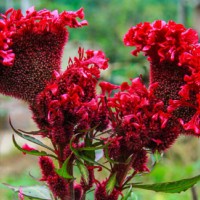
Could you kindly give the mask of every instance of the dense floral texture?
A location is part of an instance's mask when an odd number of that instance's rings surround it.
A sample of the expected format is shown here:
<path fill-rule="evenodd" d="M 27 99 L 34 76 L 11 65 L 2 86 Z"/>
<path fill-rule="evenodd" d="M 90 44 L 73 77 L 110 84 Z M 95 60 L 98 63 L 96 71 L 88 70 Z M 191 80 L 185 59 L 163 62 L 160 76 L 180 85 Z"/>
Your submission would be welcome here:
<path fill-rule="evenodd" d="M 193 130 L 193 134 L 200 134 L 198 128 L 191 127 L 193 122 L 194 116 L 198 109 L 198 103 L 196 99 L 199 92 L 198 90 L 197 81 L 191 81 L 199 79 L 197 74 L 199 74 L 199 68 L 197 64 L 199 62 L 198 53 L 198 36 L 195 30 L 190 29 L 186 29 L 183 25 L 170 21 L 168 23 L 158 20 L 151 24 L 149 23 L 141 23 L 136 26 L 131 28 L 124 37 L 124 44 L 130 46 L 136 46 L 136 50 L 132 51 L 133 55 L 137 55 L 138 52 L 142 51 L 147 56 L 150 63 L 150 84 L 158 83 L 158 87 L 154 91 L 156 97 L 160 99 L 164 102 L 166 108 L 170 104 L 169 112 L 170 110 L 174 117 L 178 119 L 187 133 L 192 133 L 187 130 Z"/>
<path fill-rule="evenodd" d="M 117 200 L 120 194 L 120 190 L 119 192 L 117 189 L 115 189 L 110 193 L 112 194 L 108 194 L 106 190 L 106 187 L 107 181 L 103 181 L 103 182 L 97 184 L 96 188 L 95 189 L 95 200 Z"/>
<path fill-rule="evenodd" d="M 49 138 L 52 143 L 52 148 L 48 147 L 28 135 L 22 135 L 17 131 L 18 135 L 51 150 L 51 154 L 42 153 L 58 159 L 58 169 L 55 168 L 53 161 L 48 157 L 43 156 L 38 160 L 42 173 L 41 181 L 46 182 L 54 197 L 62 200 L 71 199 L 81 200 L 86 197 L 86 193 L 95 185 L 95 200 L 117 200 L 122 193 L 123 189 L 127 188 L 127 183 L 138 173 L 148 172 L 148 154 L 167 150 L 181 133 L 185 132 L 200 135 L 200 96 L 199 92 L 200 80 L 200 47 L 198 43 L 197 33 L 191 29 L 187 29 L 182 25 L 172 22 L 156 21 L 151 24 L 146 22 L 130 29 L 123 40 L 127 46 L 136 46 L 133 56 L 142 51 L 147 57 L 151 64 L 150 77 L 150 83 L 148 88 L 143 84 L 141 78 L 132 79 L 130 84 L 126 81 L 119 86 L 104 81 L 100 82 L 101 94 L 96 94 L 96 88 L 101 70 L 108 68 L 108 60 L 102 51 L 84 50 L 79 47 L 78 56 L 69 60 L 69 64 L 63 74 L 60 70 L 60 60 L 64 44 L 67 40 L 68 34 L 65 26 L 78 27 L 88 24 L 86 21 L 78 22 L 77 17 L 81 19 L 84 17 L 82 8 L 76 12 L 64 12 L 60 14 L 55 11 L 42 10 L 38 12 L 30 8 L 24 17 L 20 11 L 8 10 L 0 22 L 0 92 L 12 96 L 28 101 L 33 114 L 33 118 L 41 130 L 34 133 Z M 109 175 L 102 181 L 96 180 L 94 170 L 96 168 L 109 170 Z M 73 169 L 74 165 L 78 165 L 81 175 L 79 183 L 74 182 Z M 98 162 L 96 152 L 101 149 L 102 155 L 109 164 L 103 165 Z M 25 144 L 22 148 L 27 153 L 41 154 Z"/>
<path fill-rule="evenodd" d="M 41 180 L 44 181 L 46 181 L 49 187 L 53 193 L 55 197 L 59 197 L 61 200 L 65 200 L 68 195 L 69 195 L 68 184 L 65 179 L 61 177 L 56 173 L 54 164 L 53 163 L 51 159 L 47 157 L 40 157 L 39 163 L 40 165 L 41 171 L 42 169 L 42 174 L 43 176 Z"/>
<path fill-rule="evenodd" d="M 22 99 L 30 103 L 34 102 L 36 94 L 42 91 L 46 84 L 51 78 L 53 70 L 60 71 L 61 57 L 64 46 L 68 38 L 68 32 L 65 27 L 67 26 L 75 28 L 88 24 L 86 21 L 78 22 L 75 18 L 79 18 L 83 19 L 84 15 L 82 8 L 76 12 L 69 12 L 65 11 L 60 14 L 55 10 L 51 12 L 47 10 L 36 11 L 33 7 L 26 11 L 25 17 L 20 10 L 9 9 L 4 15 L 1 15 L 2 19 L 0 21 L 0 93 Z"/>
<path fill-rule="evenodd" d="M 164 103 L 160 100 L 156 98 L 153 92 L 157 86 L 157 84 L 152 85 L 148 90 L 143 84 L 140 79 L 141 78 L 137 78 L 132 80 L 131 85 L 125 82 L 120 87 L 120 91 L 116 92 L 113 97 L 108 97 L 107 105 L 110 109 L 110 117 L 113 117 L 112 124 L 113 132 L 115 133 L 108 138 L 109 146 L 109 153 L 110 157 L 122 163 L 126 162 L 128 158 L 133 157 L 132 162 L 132 167 L 137 171 L 144 171 L 148 170 L 146 166 L 147 158 L 147 152 L 144 150 L 148 148 L 154 152 L 157 150 L 161 151 L 165 150 L 171 146 L 171 145 L 179 135 L 178 128 L 171 123 L 172 118 L 170 114 L 165 111 Z"/>
<path fill-rule="evenodd" d="M 108 68 L 107 60 L 103 52 L 88 50 L 85 53 L 83 49 L 79 48 L 79 56 L 69 60 L 69 64 L 65 72 L 62 74 L 55 71 L 52 80 L 48 83 L 43 91 L 37 95 L 36 104 L 30 107 L 34 114 L 34 119 L 40 128 L 46 131 L 41 133 L 44 137 L 48 137 L 52 142 L 59 160 L 60 168 L 64 162 L 70 155 L 70 170 L 72 170 L 72 166 L 74 159 L 69 144 L 74 135 L 73 147 L 77 148 L 84 146 L 84 143 L 80 143 L 78 138 L 83 137 L 88 129 L 93 128 L 104 130 L 106 128 L 106 124 L 108 120 L 104 119 L 101 121 L 98 120 L 102 117 L 103 109 L 102 111 L 103 104 L 101 98 L 99 99 L 96 94 L 96 86 L 98 79 L 100 76 L 100 70 Z M 64 184 L 63 179 L 56 175 L 54 176 L 49 176 L 49 175 L 53 168 L 51 162 L 41 158 L 40 163 L 43 173 L 43 180 L 47 181 L 51 190 L 53 191 L 56 196 L 60 197 L 60 192 L 65 190 L 64 185 L 61 188 L 61 185 Z M 76 197 L 78 200 L 80 196 L 92 187 L 94 180 L 94 173 L 93 169 L 89 169 L 89 182 L 85 183 L 83 177 L 81 180 L 81 185 L 75 188 Z M 62 189 L 58 193 L 58 187 Z"/>
<path fill-rule="evenodd" d="M 54 144 L 60 145 L 64 147 L 68 145 L 74 133 L 79 133 L 79 131 L 91 128 L 99 125 L 99 119 L 102 115 L 101 106 L 99 110 L 98 98 L 96 96 L 96 87 L 97 81 L 100 75 L 100 69 L 107 69 L 107 60 L 104 55 L 102 51 L 94 51 L 90 50 L 86 51 L 86 57 L 84 54 L 84 50 L 80 48 L 79 51 L 79 58 L 75 57 L 73 62 L 70 58 L 68 69 L 62 74 L 58 73 L 59 72 L 54 72 L 54 78 L 46 87 L 37 97 L 36 105 L 30 108 L 34 111 L 34 119 L 41 129 L 48 130 L 42 135 L 49 137 Z M 107 125 L 102 125 L 105 127 Z"/>

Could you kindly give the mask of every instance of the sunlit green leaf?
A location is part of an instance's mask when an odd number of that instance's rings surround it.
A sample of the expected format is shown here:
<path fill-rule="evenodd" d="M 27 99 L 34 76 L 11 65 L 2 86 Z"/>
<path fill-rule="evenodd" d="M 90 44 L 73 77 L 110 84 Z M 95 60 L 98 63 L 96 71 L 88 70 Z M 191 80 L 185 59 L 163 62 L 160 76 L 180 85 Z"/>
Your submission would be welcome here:
<path fill-rule="evenodd" d="M 109 196 L 112 192 L 116 184 L 116 177 L 117 173 L 115 172 L 109 179 L 106 185 L 106 191 Z"/>
<path fill-rule="evenodd" d="M 132 190 L 132 186 L 131 185 L 128 191 L 127 191 L 125 195 L 120 199 L 122 200 L 128 200 L 128 199 L 131 195 Z"/>
<path fill-rule="evenodd" d="M 10 189 L 14 191 L 15 192 L 19 192 L 19 191 L 25 196 L 36 199 L 47 200 L 52 200 L 51 193 L 47 187 L 45 186 L 36 185 L 34 186 L 23 186 L 17 187 L 9 185 L 4 183 L 5 186 Z"/>
<path fill-rule="evenodd" d="M 80 151 L 79 153 L 78 149 L 74 148 L 72 144 L 75 136 L 73 136 L 70 141 L 70 148 L 71 150 L 77 158 L 83 159 L 83 160 L 96 165 L 99 166 L 100 166 L 108 170 L 109 172 L 110 170 L 110 169 L 103 165 L 95 161 L 95 151 Z"/>
<path fill-rule="evenodd" d="M 57 174 L 66 179 L 74 179 L 74 177 L 69 174 L 67 170 L 68 164 L 71 157 L 70 155 L 65 161 L 62 166 L 61 168 L 56 170 Z"/>
<path fill-rule="evenodd" d="M 89 173 L 87 167 L 81 162 L 77 159 L 76 162 L 80 172 L 86 185 L 90 184 L 89 183 Z"/>
<path fill-rule="evenodd" d="M 184 179 L 178 181 L 162 183 L 150 184 L 144 184 L 146 185 L 138 184 L 132 184 L 132 187 L 137 188 L 149 190 L 152 190 L 156 192 L 174 193 L 179 193 L 183 191 L 185 191 L 195 185 L 200 179 L 200 175 L 199 175 L 192 178 Z"/>
<path fill-rule="evenodd" d="M 131 190 L 133 189 L 132 186 L 131 186 L 124 196 L 119 200 L 137 200 L 138 199 L 134 192 Z"/>

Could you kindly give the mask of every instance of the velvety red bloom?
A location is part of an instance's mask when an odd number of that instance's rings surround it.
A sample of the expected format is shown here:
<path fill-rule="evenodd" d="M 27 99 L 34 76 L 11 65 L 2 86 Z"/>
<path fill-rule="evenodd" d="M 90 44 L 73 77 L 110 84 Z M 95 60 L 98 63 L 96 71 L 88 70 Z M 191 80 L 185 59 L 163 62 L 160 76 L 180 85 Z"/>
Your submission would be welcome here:
<path fill-rule="evenodd" d="M 34 111 L 34 118 L 40 128 L 49 131 L 43 135 L 48 137 L 52 140 L 54 144 L 58 144 L 66 146 L 69 142 L 73 134 L 86 129 L 99 125 L 99 121 L 97 122 L 96 117 L 97 115 L 99 119 L 102 114 L 98 114 L 99 110 L 98 100 L 96 94 L 96 86 L 99 75 L 101 69 L 105 69 L 107 66 L 107 60 L 102 52 L 94 51 L 90 50 L 86 51 L 86 55 L 85 57 L 83 49 L 79 49 L 79 57 L 75 57 L 73 62 L 70 58 L 68 69 L 62 74 L 57 72 L 54 73 L 54 78 L 37 97 L 36 105 L 30 108 Z"/>
<path fill-rule="evenodd" d="M 75 183 L 74 186 L 75 200 L 81 200 L 83 196 L 83 190 L 80 184 Z"/>
<path fill-rule="evenodd" d="M 171 123 L 172 119 L 172 115 L 165 111 L 165 107 L 163 102 L 156 97 L 153 92 L 157 85 L 157 84 L 152 85 L 151 88 L 148 89 L 144 86 L 139 78 L 137 78 L 132 80 L 131 85 L 123 83 L 122 84 L 119 91 L 115 93 L 113 97 L 108 97 L 107 105 L 110 109 L 110 117 L 112 122 L 112 126 L 114 134 L 111 133 L 110 137 L 104 140 L 110 144 L 108 148 L 109 152 L 109 156 L 115 160 L 124 163 L 131 156 L 137 157 L 138 162 L 133 163 L 132 167 L 137 171 L 147 170 L 146 164 L 147 160 L 147 157 L 145 149 L 149 149 L 154 152 L 155 150 L 161 151 L 165 150 L 171 146 L 176 139 L 180 133 L 178 128 L 175 128 L 179 125 Z"/>
<path fill-rule="evenodd" d="M 151 64 L 150 75 L 150 84 L 157 82 L 159 85 L 155 92 L 157 97 L 162 99 L 166 104 L 169 99 L 178 99 L 180 98 L 178 94 L 181 86 L 184 85 L 184 76 L 190 73 L 188 66 L 182 63 L 182 59 L 181 58 L 183 53 L 189 52 L 198 41 L 198 35 L 194 30 L 190 29 L 186 29 L 183 25 L 170 21 L 167 23 L 163 21 L 158 20 L 151 24 L 149 23 L 139 24 L 135 27 L 132 27 L 126 34 L 124 38 L 125 45 L 132 46 L 136 46 L 136 50 L 132 52 L 135 56 L 139 51 L 144 52 Z"/>
<path fill-rule="evenodd" d="M 186 29 L 182 24 L 178 24 L 170 20 L 167 24 L 165 21 L 158 20 L 150 24 L 147 22 L 138 24 L 134 27 L 131 27 L 124 37 L 124 41 L 125 45 L 130 46 L 134 46 L 137 48 L 131 53 L 136 56 L 138 52 L 143 52 L 153 64 L 162 62 L 163 61 L 176 61 L 176 62 L 180 60 L 180 56 L 183 52 L 187 51 L 192 48 L 192 45 L 198 43 L 198 36 L 197 32 L 192 29 Z"/>
<path fill-rule="evenodd" d="M 134 162 L 133 162 L 132 166 L 136 172 L 143 172 L 148 171 L 149 173 L 149 170 L 147 166 L 146 165 L 148 158 L 147 153 L 143 148 L 137 155 Z"/>
<path fill-rule="evenodd" d="M 65 179 L 57 175 L 53 175 L 55 176 L 49 176 L 47 180 L 47 183 L 50 189 L 53 193 L 53 194 L 55 197 L 59 197 L 61 200 L 65 200 L 68 196 L 69 194 L 68 183 L 66 183 Z"/>
<path fill-rule="evenodd" d="M 55 167 L 52 160 L 49 157 L 43 156 L 39 158 L 39 164 L 42 172 L 42 176 L 41 180 L 46 181 L 49 175 L 50 176 L 54 176 L 55 174 Z"/>
<path fill-rule="evenodd" d="M 55 197 L 59 197 L 60 199 L 64 200 L 69 193 L 68 188 L 68 184 L 65 179 L 61 177 L 56 173 L 55 168 L 55 167 L 52 160 L 48 157 L 42 156 L 39 160 L 39 164 L 42 172 L 42 176 L 41 181 L 46 181 L 50 189 Z"/>
<path fill-rule="evenodd" d="M 128 31 L 124 38 L 125 45 L 132 46 L 136 46 L 136 50 L 132 51 L 135 56 L 139 51 L 144 52 L 150 62 L 150 84 L 157 83 L 158 87 L 154 91 L 155 96 L 163 101 L 166 109 L 169 105 L 168 111 L 171 111 L 171 113 L 175 119 L 179 119 L 182 125 L 190 122 L 197 110 L 195 107 L 198 107 L 197 104 L 196 96 L 199 92 L 199 63 L 198 54 L 199 56 L 198 37 L 197 32 L 191 29 L 186 29 L 183 25 L 170 21 L 168 23 L 158 20 L 151 24 L 149 23 L 139 24 Z M 190 128 L 184 125 L 179 132 L 184 132 L 184 128 L 187 133 Z M 194 134 L 198 132 L 195 131 Z"/>
<path fill-rule="evenodd" d="M 118 199 L 118 198 L 121 193 L 121 191 L 118 191 L 115 187 L 111 194 L 108 195 L 106 191 L 106 187 L 107 181 L 103 181 L 103 182 L 97 184 L 96 188 L 95 189 L 95 200 L 114 200 Z"/>
<path fill-rule="evenodd" d="M 88 24 L 86 21 L 77 22 L 76 18 L 84 18 L 83 8 L 75 12 L 65 11 L 60 14 L 56 11 L 49 11 L 45 9 L 40 11 L 37 11 L 32 7 L 26 11 L 26 15 L 23 15 L 20 10 L 9 9 L 6 13 L 1 15 L 2 18 L 0 22 L 0 92 L 4 94 L 25 100 L 32 104 L 34 101 L 37 94 L 42 91 L 45 86 L 52 76 L 52 72 L 55 70 L 60 71 L 61 57 L 64 46 L 68 38 L 68 32 L 66 26 L 74 28 Z"/>

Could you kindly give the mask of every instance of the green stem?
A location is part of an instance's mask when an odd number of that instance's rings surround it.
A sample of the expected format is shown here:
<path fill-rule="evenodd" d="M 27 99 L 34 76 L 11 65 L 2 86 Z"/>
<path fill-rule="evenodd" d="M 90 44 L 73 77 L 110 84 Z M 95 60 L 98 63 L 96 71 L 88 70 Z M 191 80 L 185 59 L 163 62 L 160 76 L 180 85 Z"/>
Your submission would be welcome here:
<path fill-rule="evenodd" d="M 125 164 L 115 164 L 112 171 L 113 173 L 116 172 L 117 172 L 117 181 L 119 188 L 122 188 L 127 181 L 127 179 L 126 178 L 129 171 L 133 163 L 134 161 L 135 163 L 135 157 L 133 154 L 132 158 L 129 163 Z M 132 179 L 135 174 L 134 172 L 132 176 L 131 177 Z M 129 176 L 128 180 L 130 178 Z M 119 170 L 120 168 L 120 172 Z"/>
<path fill-rule="evenodd" d="M 69 189 L 68 187 L 69 191 L 68 189 L 69 193 L 69 197 L 65 200 L 75 200 L 74 185 L 74 181 L 70 181 L 69 184 Z M 70 175 L 73 176 L 73 160 L 71 160 L 70 162 L 69 160 L 68 169 L 67 170 Z"/>

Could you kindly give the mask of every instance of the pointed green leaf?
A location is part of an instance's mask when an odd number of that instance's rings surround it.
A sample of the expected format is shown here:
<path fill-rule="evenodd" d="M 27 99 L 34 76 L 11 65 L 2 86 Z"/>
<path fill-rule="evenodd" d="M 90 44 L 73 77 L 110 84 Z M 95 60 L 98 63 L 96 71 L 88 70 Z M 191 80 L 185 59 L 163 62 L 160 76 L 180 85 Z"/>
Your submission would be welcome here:
<path fill-rule="evenodd" d="M 20 129 L 16 129 L 19 131 L 26 134 L 33 135 L 41 135 L 41 132 L 48 132 L 45 130 L 32 131 L 28 132 Z"/>
<path fill-rule="evenodd" d="M 200 179 L 200 175 L 199 175 L 192 178 L 184 179 L 178 181 L 162 183 L 150 184 L 144 184 L 146 185 L 138 184 L 132 184 L 132 187 L 137 188 L 149 190 L 152 190 L 156 192 L 174 193 L 179 193 L 183 191 L 185 191 L 195 185 Z"/>
<path fill-rule="evenodd" d="M 54 158 L 56 159 L 58 158 L 53 155 L 49 154 L 44 151 L 33 150 L 29 151 L 22 148 L 18 145 L 15 139 L 14 135 L 12 136 L 13 142 L 14 144 L 17 149 L 24 153 L 37 156 L 49 156 Z"/>
<path fill-rule="evenodd" d="M 138 199 L 136 195 L 132 190 L 132 185 L 127 192 L 120 200 L 137 200 Z"/>
<path fill-rule="evenodd" d="M 57 174 L 66 179 L 73 179 L 75 178 L 68 173 L 67 168 L 69 161 L 71 157 L 70 155 L 65 161 L 62 166 L 61 168 L 56 170 Z"/>
<path fill-rule="evenodd" d="M 76 162 L 80 172 L 86 185 L 90 184 L 89 183 L 89 173 L 87 168 L 82 162 L 77 159 Z"/>
<path fill-rule="evenodd" d="M 132 187 L 131 185 L 129 189 L 127 192 L 121 199 L 122 200 L 128 200 L 129 197 L 131 197 Z"/>
<path fill-rule="evenodd" d="M 92 151 L 102 149 L 107 145 L 95 146 L 92 145 L 91 147 L 86 147 L 78 148 L 78 151 Z"/>
<path fill-rule="evenodd" d="M 28 197 L 31 198 L 45 200 L 50 200 L 52 199 L 51 194 L 51 193 L 47 187 L 45 186 L 36 185 L 34 186 L 23 186 L 17 187 L 9 185 L 4 183 L 3 185 L 4 185 L 8 188 L 14 191 L 14 192 L 18 192 L 20 191 L 23 195 Z"/>
<path fill-rule="evenodd" d="M 19 131 L 14 128 L 10 120 L 9 122 L 11 127 L 16 134 L 24 139 L 36 144 L 45 148 L 53 152 L 54 152 L 54 150 L 48 146 L 44 144 L 39 140 L 35 138 L 28 135 L 23 134 L 19 132 Z"/>
<path fill-rule="evenodd" d="M 116 184 L 116 177 L 117 173 L 115 172 L 110 178 L 107 183 L 106 186 L 106 191 L 109 196 L 112 192 Z"/>
<path fill-rule="evenodd" d="M 151 156 L 152 164 L 151 164 L 153 168 L 157 163 L 159 163 L 163 156 L 163 153 L 161 153 L 157 151 L 155 151 L 153 155 L 152 153 Z"/>
<path fill-rule="evenodd" d="M 106 167 L 106 166 L 99 163 L 95 161 L 95 153 L 94 155 L 94 159 L 92 159 L 86 155 L 83 154 L 85 153 L 81 153 L 80 155 L 79 153 L 79 157 L 84 160 L 90 163 L 94 164 L 98 166 L 100 166 L 108 170 L 109 172 L 110 170 L 110 169 Z"/>
<path fill-rule="evenodd" d="M 104 168 L 108 170 L 109 172 L 110 170 L 110 169 L 103 165 L 95 161 L 95 151 L 85 151 L 85 152 L 83 151 L 79 152 L 78 149 L 75 149 L 72 144 L 73 140 L 76 135 L 75 135 L 71 138 L 70 143 L 70 148 L 72 152 L 73 152 L 76 157 L 84 160 L 90 163 L 95 164 Z"/>

